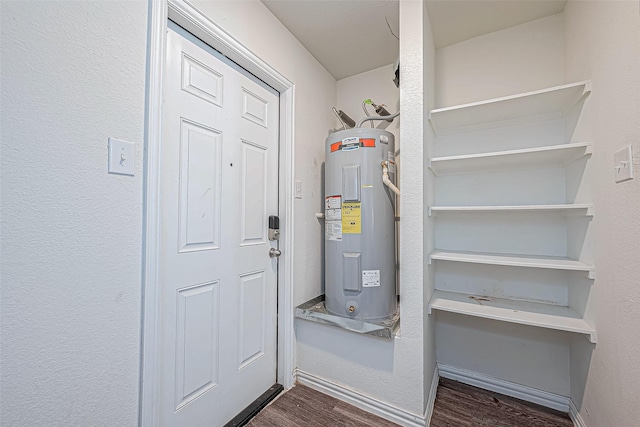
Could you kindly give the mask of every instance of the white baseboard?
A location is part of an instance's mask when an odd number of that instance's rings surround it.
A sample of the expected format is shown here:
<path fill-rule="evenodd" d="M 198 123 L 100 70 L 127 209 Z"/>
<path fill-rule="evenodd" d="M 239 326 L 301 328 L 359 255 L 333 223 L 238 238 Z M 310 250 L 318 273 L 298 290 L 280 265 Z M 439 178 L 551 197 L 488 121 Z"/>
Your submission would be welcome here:
<path fill-rule="evenodd" d="M 295 377 L 298 382 L 302 384 L 398 424 L 409 427 L 422 427 L 429 426 L 432 416 L 440 377 L 446 378 L 534 403 L 557 410 L 568 413 L 575 427 L 587 427 L 573 401 L 567 397 L 499 379 L 475 372 L 447 365 L 437 364 L 432 381 L 425 412 L 422 417 L 373 398 L 339 384 L 324 379 L 296 368 Z"/>
<path fill-rule="evenodd" d="M 560 411 L 570 413 L 571 398 L 514 383 L 471 371 L 442 364 L 438 364 L 439 373 L 441 377 L 447 378 L 484 389 L 520 399 L 534 403 Z"/>
<path fill-rule="evenodd" d="M 586 427 L 586 425 L 573 401 L 571 399 L 570 404 L 569 415 L 575 427 Z"/>
<path fill-rule="evenodd" d="M 350 389 L 344 386 L 321 378 L 309 373 L 296 369 L 296 378 L 299 383 L 314 389 L 360 408 L 364 410 L 401 425 L 409 427 L 425 427 L 425 417 L 411 413 Z"/>
<path fill-rule="evenodd" d="M 424 426 L 429 426 L 432 418 L 437 392 L 439 381 L 439 370 L 437 364 L 436 365 L 434 371 L 433 377 L 425 411 L 424 418 L 425 422 Z"/>

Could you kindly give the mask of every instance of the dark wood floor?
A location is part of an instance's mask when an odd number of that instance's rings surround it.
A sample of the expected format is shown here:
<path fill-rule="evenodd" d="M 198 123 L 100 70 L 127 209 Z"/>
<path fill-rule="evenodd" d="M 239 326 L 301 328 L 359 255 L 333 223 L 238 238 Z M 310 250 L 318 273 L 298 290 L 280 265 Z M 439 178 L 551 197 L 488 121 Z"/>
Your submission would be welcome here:
<path fill-rule="evenodd" d="M 446 379 L 441 378 L 439 384 L 430 427 L 474 427 L 479 426 L 502 427 L 574 427 L 568 415 L 541 406 Z"/>
<path fill-rule="evenodd" d="M 263 410 L 247 424 L 247 427 L 322 427 L 326 426 L 339 427 L 370 427 L 374 426 L 387 427 L 393 427 L 397 425 L 360 409 L 302 385 L 298 385 L 282 395 L 274 402 Z"/>
<path fill-rule="evenodd" d="M 480 389 L 446 379 L 441 379 L 439 385 L 430 427 L 574 427 L 567 415 L 550 409 L 499 394 Z M 302 385 L 298 385 L 282 395 L 247 424 L 248 427 L 392 427 L 397 425 L 360 409 Z"/>

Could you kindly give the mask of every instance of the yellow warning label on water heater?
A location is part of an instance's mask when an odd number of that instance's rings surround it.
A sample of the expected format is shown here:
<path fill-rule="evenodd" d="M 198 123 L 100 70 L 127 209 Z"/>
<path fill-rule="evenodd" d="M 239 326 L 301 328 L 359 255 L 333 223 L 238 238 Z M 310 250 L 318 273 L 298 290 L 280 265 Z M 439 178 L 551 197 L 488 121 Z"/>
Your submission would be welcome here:
<path fill-rule="evenodd" d="M 342 234 L 361 234 L 361 202 L 349 202 L 342 204 Z"/>

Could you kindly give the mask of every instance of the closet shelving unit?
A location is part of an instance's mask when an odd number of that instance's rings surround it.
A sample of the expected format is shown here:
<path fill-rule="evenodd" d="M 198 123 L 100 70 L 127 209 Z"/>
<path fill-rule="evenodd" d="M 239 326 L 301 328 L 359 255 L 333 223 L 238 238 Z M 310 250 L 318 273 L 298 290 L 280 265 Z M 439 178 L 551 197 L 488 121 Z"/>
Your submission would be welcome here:
<path fill-rule="evenodd" d="M 526 93 L 456 106 L 431 110 L 429 118 L 437 138 L 460 134 L 471 134 L 499 127 L 525 125 L 565 117 L 590 94 L 590 82 L 579 82 Z M 531 289 L 529 300 L 507 299 L 497 295 L 477 295 L 449 291 L 447 283 L 439 283 L 436 276 L 436 290 L 428 306 L 429 314 L 437 310 L 513 323 L 582 334 L 594 343 L 596 338 L 596 331 L 570 303 L 566 305 L 537 301 L 535 289 Z M 591 142 L 572 142 L 559 144 L 555 141 L 549 146 L 483 152 L 483 147 L 473 146 L 473 153 L 458 155 L 431 157 L 429 167 L 435 177 L 556 168 L 563 168 L 591 154 Z M 428 263 L 443 262 L 492 265 L 497 267 L 534 268 L 584 273 L 590 279 L 594 279 L 595 270 L 592 265 L 568 257 L 529 255 L 514 253 L 491 253 L 471 252 L 462 250 L 436 249 L 429 256 Z M 446 218 L 474 215 L 551 215 L 590 218 L 593 214 L 592 204 L 578 203 L 514 204 L 476 203 L 471 204 L 436 204 L 429 207 L 429 215 Z"/>

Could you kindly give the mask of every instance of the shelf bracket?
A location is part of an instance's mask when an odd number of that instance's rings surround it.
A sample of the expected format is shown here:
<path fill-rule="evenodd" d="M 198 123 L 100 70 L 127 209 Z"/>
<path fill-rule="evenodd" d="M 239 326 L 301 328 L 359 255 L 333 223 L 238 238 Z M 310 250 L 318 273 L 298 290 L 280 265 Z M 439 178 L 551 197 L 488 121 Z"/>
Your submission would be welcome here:
<path fill-rule="evenodd" d="M 585 216 L 589 217 L 593 217 L 594 215 L 594 210 L 593 206 L 591 206 L 587 208 Z"/>
<path fill-rule="evenodd" d="M 573 156 L 569 158 L 562 162 L 562 166 L 565 167 L 583 158 L 592 156 L 593 152 L 593 148 L 592 143 L 588 143 L 590 144 L 584 147 L 584 151 L 579 154 L 580 155 Z"/>
<path fill-rule="evenodd" d="M 432 166 L 432 162 L 430 161 L 428 161 L 427 167 L 434 177 L 437 177 L 438 175 Z"/>
<path fill-rule="evenodd" d="M 588 279 L 593 280 L 595 280 L 595 271 L 593 270 L 589 270 L 588 273 Z"/>
<path fill-rule="evenodd" d="M 585 156 L 589 156 L 593 154 L 593 147 L 591 143 L 589 146 L 585 147 L 584 157 Z"/>
<path fill-rule="evenodd" d="M 430 111 L 429 113 L 428 120 L 435 135 L 439 134 L 438 133 L 438 131 L 434 122 L 432 118 L 432 115 Z"/>
<path fill-rule="evenodd" d="M 590 343 L 595 344 L 597 343 L 597 333 L 594 331 L 586 336 Z"/>

